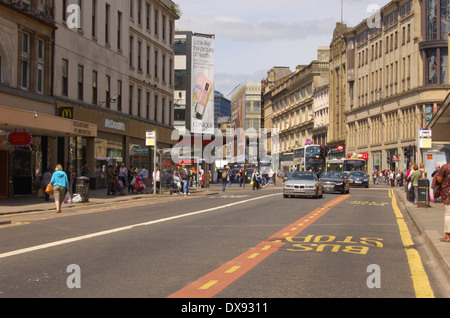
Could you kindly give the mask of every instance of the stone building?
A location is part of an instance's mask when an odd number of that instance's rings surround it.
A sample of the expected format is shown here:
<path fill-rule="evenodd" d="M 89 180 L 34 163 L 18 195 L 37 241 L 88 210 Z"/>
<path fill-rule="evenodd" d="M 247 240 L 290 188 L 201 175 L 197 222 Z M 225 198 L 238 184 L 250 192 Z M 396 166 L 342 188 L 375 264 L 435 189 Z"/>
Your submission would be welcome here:
<path fill-rule="evenodd" d="M 347 98 L 343 100 L 333 100 L 333 110 L 341 103 L 346 115 L 345 136 L 346 156 L 362 154 L 368 159 L 368 172 L 382 169 L 405 170 L 411 162 L 423 162 L 422 154 L 417 147 L 417 137 L 418 129 L 426 127 L 428 122 L 439 109 L 450 90 L 448 70 L 448 33 L 450 29 L 448 22 L 450 15 L 450 2 L 434 0 L 427 1 L 409 0 L 388 2 L 375 16 L 363 21 L 344 35 L 347 45 L 347 61 L 354 61 L 354 65 L 347 64 Z M 330 92 L 336 98 L 330 83 Z M 330 127 L 332 121 L 330 112 Z M 332 101 L 330 94 L 330 106 Z"/>
<path fill-rule="evenodd" d="M 55 1 L 55 22 L 57 29 L 55 34 L 54 89 L 57 111 L 59 115 L 92 123 L 97 126 L 97 135 L 93 138 L 72 138 L 59 141 L 66 163 L 73 165 L 72 170 L 78 173 L 82 165 L 87 162 L 90 168 L 90 177 L 103 185 L 103 174 L 105 167 L 121 163 L 151 169 L 153 155 L 145 143 L 146 131 L 155 130 L 158 148 L 171 147 L 175 142 L 170 139 L 173 128 L 174 56 L 173 50 L 174 22 L 179 18 L 176 7 L 171 0 L 140 0 L 118 1 L 92 0 L 77 2 L 79 7 L 71 7 L 68 1 Z"/>

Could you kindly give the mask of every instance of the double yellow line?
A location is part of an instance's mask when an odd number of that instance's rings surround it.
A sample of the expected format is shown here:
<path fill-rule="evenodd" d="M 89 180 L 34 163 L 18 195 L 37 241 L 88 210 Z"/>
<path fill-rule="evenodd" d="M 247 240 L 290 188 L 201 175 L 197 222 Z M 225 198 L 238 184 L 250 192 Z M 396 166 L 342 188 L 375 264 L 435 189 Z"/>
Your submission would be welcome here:
<path fill-rule="evenodd" d="M 398 207 L 396 198 L 393 190 L 389 190 L 389 195 L 392 200 L 392 205 L 397 221 L 402 242 L 404 246 L 408 261 L 411 273 L 411 277 L 413 281 L 414 290 L 417 298 L 434 298 L 434 294 L 432 289 L 430 285 L 428 277 L 424 269 L 421 258 L 417 250 L 415 249 L 413 240 L 407 226 L 403 215 Z"/>

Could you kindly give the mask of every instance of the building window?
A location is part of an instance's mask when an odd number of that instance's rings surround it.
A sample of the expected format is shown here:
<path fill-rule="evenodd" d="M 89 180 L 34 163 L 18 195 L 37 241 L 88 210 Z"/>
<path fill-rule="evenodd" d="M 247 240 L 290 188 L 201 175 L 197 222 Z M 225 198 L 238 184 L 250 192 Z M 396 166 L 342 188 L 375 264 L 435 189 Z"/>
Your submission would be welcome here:
<path fill-rule="evenodd" d="M 154 54 L 155 54 L 154 57 L 154 76 L 157 80 L 158 76 L 158 51 L 155 51 Z"/>
<path fill-rule="evenodd" d="M 82 101 L 83 99 L 83 85 L 84 71 L 84 67 L 80 65 L 78 65 L 78 100 Z"/>
<path fill-rule="evenodd" d="M 122 111 L 122 81 L 120 80 L 118 80 L 117 89 L 117 109 L 118 111 Z"/>
<path fill-rule="evenodd" d="M 129 66 L 132 67 L 133 67 L 133 36 L 130 36 L 129 41 Z"/>
<path fill-rule="evenodd" d="M 62 68 L 62 92 L 61 92 L 63 96 L 68 96 L 68 71 L 69 73 L 68 66 L 68 60 L 63 59 Z"/>
<path fill-rule="evenodd" d="M 37 69 L 37 82 L 36 91 L 39 93 L 43 94 L 44 92 L 44 66 L 40 64 L 38 64 Z"/>
<path fill-rule="evenodd" d="M 129 88 L 129 114 L 132 115 L 132 111 L 133 99 L 133 85 L 130 85 Z"/>
<path fill-rule="evenodd" d="M 138 57 L 138 64 L 137 66 L 139 71 L 142 71 L 142 59 L 141 61 L 142 42 L 140 41 L 138 41 L 138 53 L 137 51 Z"/>
<path fill-rule="evenodd" d="M 450 1 L 446 0 L 426 0 L 426 39 L 429 40 L 447 40 L 447 35 L 450 30 L 450 25 L 449 21 L 450 15 Z"/>
<path fill-rule="evenodd" d="M 106 76 L 105 81 L 105 92 L 106 108 L 110 108 L 111 91 L 110 90 L 111 79 L 110 76 Z"/>
<path fill-rule="evenodd" d="M 106 4 L 105 7 L 105 44 L 109 44 L 110 40 L 109 39 L 109 34 L 110 16 L 110 5 Z"/>
<path fill-rule="evenodd" d="M 97 71 L 93 71 L 92 78 L 92 104 L 97 105 L 98 101 L 98 97 L 97 84 L 98 76 Z"/>
<path fill-rule="evenodd" d="M 120 50 L 121 50 L 121 37 L 122 19 L 122 13 L 120 12 L 118 12 L 117 17 L 117 49 Z"/>
<path fill-rule="evenodd" d="M 435 48 L 425 50 L 426 60 L 426 85 L 431 85 L 448 84 L 448 48 Z"/>
<path fill-rule="evenodd" d="M 148 45 L 146 48 L 146 74 L 149 75 L 150 75 L 150 48 Z"/>
<path fill-rule="evenodd" d="M 141 106 L 142 90 L 139 88 L 138 87 L 137 94 L 137 116 L 140 117 L 141 117 Z"/>
<path fill-rule="evenodd" d="M 96 35 L 96 4 L 97 0 L 92 0 L 92 20 L 91 25 L 92 23 L 91 29 L 92 27 L 92 31 L 91 33 L 94 38 Z"/>

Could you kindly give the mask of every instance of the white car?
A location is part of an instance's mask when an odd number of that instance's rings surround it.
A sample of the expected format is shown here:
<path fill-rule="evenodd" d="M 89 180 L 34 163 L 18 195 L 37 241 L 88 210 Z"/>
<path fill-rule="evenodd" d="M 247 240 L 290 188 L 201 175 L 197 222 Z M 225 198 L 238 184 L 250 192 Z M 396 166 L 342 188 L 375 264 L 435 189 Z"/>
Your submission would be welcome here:
<path fill-rule="evenodd" d="M 284 198 L 292 196 L 312 196 L 316 198 L 323 196 L 323 188 L 322 181 L 318 177 L 316 173 L 312 172 L 295 172 L 290 175 L 288 180 L 285 183 L 283 190 L 283 194 Z"/>

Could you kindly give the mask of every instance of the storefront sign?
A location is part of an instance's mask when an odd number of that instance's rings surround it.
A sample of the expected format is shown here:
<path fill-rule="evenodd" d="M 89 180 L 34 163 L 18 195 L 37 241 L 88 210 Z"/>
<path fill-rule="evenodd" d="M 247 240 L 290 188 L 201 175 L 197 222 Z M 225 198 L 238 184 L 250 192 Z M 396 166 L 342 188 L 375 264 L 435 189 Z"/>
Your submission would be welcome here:
<path fill-rule="evenodd" d="M 74 111 L 73 107 L 61 107 L 58 109 L 58 113 L 60 117 L 71 119 L 74 119 Z"/>
<path fill-rule="evenodd" d="M 121 122 L 116 122 L 112 120 L 108 119 L 105 119 L 104 126 L 106 128 L 108 128 L 116 130 L 125 131 L 125 123 Z"/>
<path fill-rule="evenodd" d="M 11 131 L 8 135 L 7 139 L 9 144 L 14 147 L 26 147 L 30 145 L 32 141 L 32 136 L 30 132 L 26 131 Z"/>

